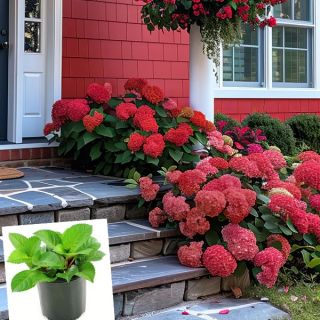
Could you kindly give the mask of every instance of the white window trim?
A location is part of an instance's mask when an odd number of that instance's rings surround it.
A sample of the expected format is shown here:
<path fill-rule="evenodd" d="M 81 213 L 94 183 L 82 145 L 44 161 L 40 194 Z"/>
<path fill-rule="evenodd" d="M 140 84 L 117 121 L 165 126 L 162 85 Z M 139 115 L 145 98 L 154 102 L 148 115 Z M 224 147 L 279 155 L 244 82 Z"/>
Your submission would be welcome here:
<path fill-rule="evenodd" d="M 313 39 L 313 70 L 314 88 L 282 88 L 272 87 L 272 45 L 265 45 L 266 68 L 265 72 L 266 86 L 262 88 L 252 87 L 223 87 L 223 73 L 222 66 L 219 70 L 219 88 L 215 88 L 215 98 L 235 98 L 244 99 L 246 98 L 251 99 L 309 99 L 315 99 L 320 98 L 320 19 L 320 0 L 314 0 L 314 23 L 307 23 L 308 26 L 314 26 Z M 265 43 L 272 43 L 272 30 L 267 27 L 265 39 Z M 302 23 L 300 24 L 304 25 L 306 24 Z"/>
<path fill-rule="evenodd" d="M 22 143 L 22 127 L 23 71 L 23 66 L 24 38 L 24 1 L 18 0 L 9 0 L 9 36 L 8 85 L 8 124 L 7 141 L 17 144 Z M 48 46 L 46 88 L 47 97 L 46 102 L 46 120 L 50 122 L 51 107 L 54 102 L 61 98 L 62 68 L 62 0 L 51 0 L 47 2 L 47 11 L 53 13 L 48 17 L 47 26 L 48 24 L 47 42 Z M 7 149 L 12 149 L 12 145 L 2 145 Z M 38 145 L 43 147 L 43 143 Z"/>

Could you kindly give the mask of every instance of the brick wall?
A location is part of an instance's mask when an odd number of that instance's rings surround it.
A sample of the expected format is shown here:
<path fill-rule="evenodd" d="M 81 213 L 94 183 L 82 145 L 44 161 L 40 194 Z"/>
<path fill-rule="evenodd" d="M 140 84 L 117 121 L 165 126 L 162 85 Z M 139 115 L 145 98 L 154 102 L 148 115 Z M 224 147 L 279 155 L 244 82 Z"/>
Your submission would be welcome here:
<path fill-rule="evenodd" d="M 68 166 L 69 162 L 68 160 L 58 158 L 57 148 L 33 148 L 29 149 L 24 149 L 4 150 L 0 150 L 0 166 L 13 167 L 36 166 L 49 166 L 54 165 L 60 166 L 58 165 Z"/>
<path fill-rule="evenodd" d="M 274 117 L 279 119 L 283 121 L 297 114 L 304 113 L 316 113 L 320 115 L 320 99 L 215 99 L 215 112 L 221 112 L 230 116 L 237 120 L 241 121 L 249 114 L 255 112 L 265 112 L 270 114 Z"/>
<path fill-rule="evenodd" d="M 166 95 L 177 99 L 180 104 L 188 104 L 188 93 L 189 85 L 188 81 L 189 39 L 187 32 L 165 32 L 157 31 L 150 34 L 146 27 L 141 24 L 140 15 L 141 5 L 134 0 L 103 0 L 98 1 L 86 0 L 64 0 L 63 5 L 63 76 L 62 85 L 64 98 L 84 97 L 86 86 L 93 81 L 102 83 L 107 81 L 113 84 L 114 95 L 123 94 L 123 83 L 130 77 L 140 77 L 148 79 L 150 82 L 158 85 L 165 90 Z"/>

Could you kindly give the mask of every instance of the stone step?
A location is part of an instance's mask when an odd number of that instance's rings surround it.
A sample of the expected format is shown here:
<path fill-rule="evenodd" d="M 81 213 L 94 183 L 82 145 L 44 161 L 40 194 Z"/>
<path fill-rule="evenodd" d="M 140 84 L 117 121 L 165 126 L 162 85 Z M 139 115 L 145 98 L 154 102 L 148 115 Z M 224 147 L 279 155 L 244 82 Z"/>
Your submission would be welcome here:
<path fill-rule="evenodd" d="M 121 315 L 129 316 L 173 306 L 182 302 L 183 299 L 192 300 L 196 299 L 200 296 L 219 293 L 221 286 L 221 279 L 208 277 L 208 272 L 203 268 L 191 268 L 183 266 L 179 263 L 176 257 L 160 257 L 118 265 L 112 266 L 112 277 L 114 297 L 115 311 L 118 318 Z M 6 320 L 7 299 L 6 297 L 5 284 L 0 289 L 0 320 Z"/>
<path fill-rule="evenodd" d="M 162 251 L 164 245 L 166 245 L 166 251 L 172 254 L 172 249 L 168 248 L 165 242 L 166 239 L 178 236 L 179 232 L 175 229 L 169 229 L 164 227 L 156 229 L 152 228 L 147 220 L 143 219 L 139 219 L 135 220 L 130 220 L 114 223 L 109 223 L 108 226 L 109 243 L 112 253 L 116 251 L 117 247 L 120 251 L 123 248 L 129 248 L 128 251 L 132 254 L 131 258 L 135 259 L 140 258 L 145 258 L 152 254 L 152 246 L 159 248 L 159 243 L 161 243 L 161 250 L 155 255 L 166 252 Z M 0 263 L 4 262 L 3 242 L 0 236 Z M 120 261 L 126 261 L 130 256 L 126 257 L 128 258 Z M 150 249 L 148 254 L 148 248 Z"/>

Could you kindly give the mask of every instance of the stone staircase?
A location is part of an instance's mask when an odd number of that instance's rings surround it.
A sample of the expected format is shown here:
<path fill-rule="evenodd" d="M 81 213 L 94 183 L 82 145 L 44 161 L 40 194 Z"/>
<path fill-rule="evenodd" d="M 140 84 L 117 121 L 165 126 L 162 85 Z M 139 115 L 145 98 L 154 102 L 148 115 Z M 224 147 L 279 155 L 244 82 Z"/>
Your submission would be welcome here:
<path fill-rule="evenodd" d="M 4 181 L 0 182 L 0 227 L 9 225 L 43 223 L 65 221 L 76 221 L 92 219 L 108 218 L 108 228 L 114 299 L 115 314 L 117 319 L 123 316 L 133 316 L 177 305 L 183 301 L 194 300 L 200 297 L 219 293 L 221 288 L 228 289 L 229 281 L 222 282 L 220 278 L 211 278 L 204 268 L 190 268 L 180 265 L 175 255 L 178 245 L 182 241 L 177 230 L 163 228 L 155 229 L 150 226 L 146 218 L 148 209 L 144 208 L 137 209 L 138 190 L 131 190 L 124 187 L 122 181 L 114 178 L 93 176 L 73 171 L 63 170 L 55 168 L 22 168 L 26 176 L 20 180 Z M 8 320 L 5 277 L 2 242 L 0 240 L 0 320 Z"/>

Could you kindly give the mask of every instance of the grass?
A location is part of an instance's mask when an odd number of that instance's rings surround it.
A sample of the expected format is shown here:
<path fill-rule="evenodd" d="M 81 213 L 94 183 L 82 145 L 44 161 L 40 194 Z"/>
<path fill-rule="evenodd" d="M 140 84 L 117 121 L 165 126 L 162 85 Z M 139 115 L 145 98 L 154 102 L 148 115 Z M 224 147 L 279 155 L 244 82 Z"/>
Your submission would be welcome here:
<path fill-rule="evenodd" d="M 287 312 L 292 316 L 292 320 L 319 320 L 320 316 L 320 285 L 313 285 L 301 283 L 293 287 L 289 287 L 288 293 L 284 292 L 283 288 L 278 288 L 268 289 L 264 287 L 258 286 L 253 287 L 248 290 L 247 294 L 251 297 L 258 298 L 267 297 L 273 305 Z"/>

